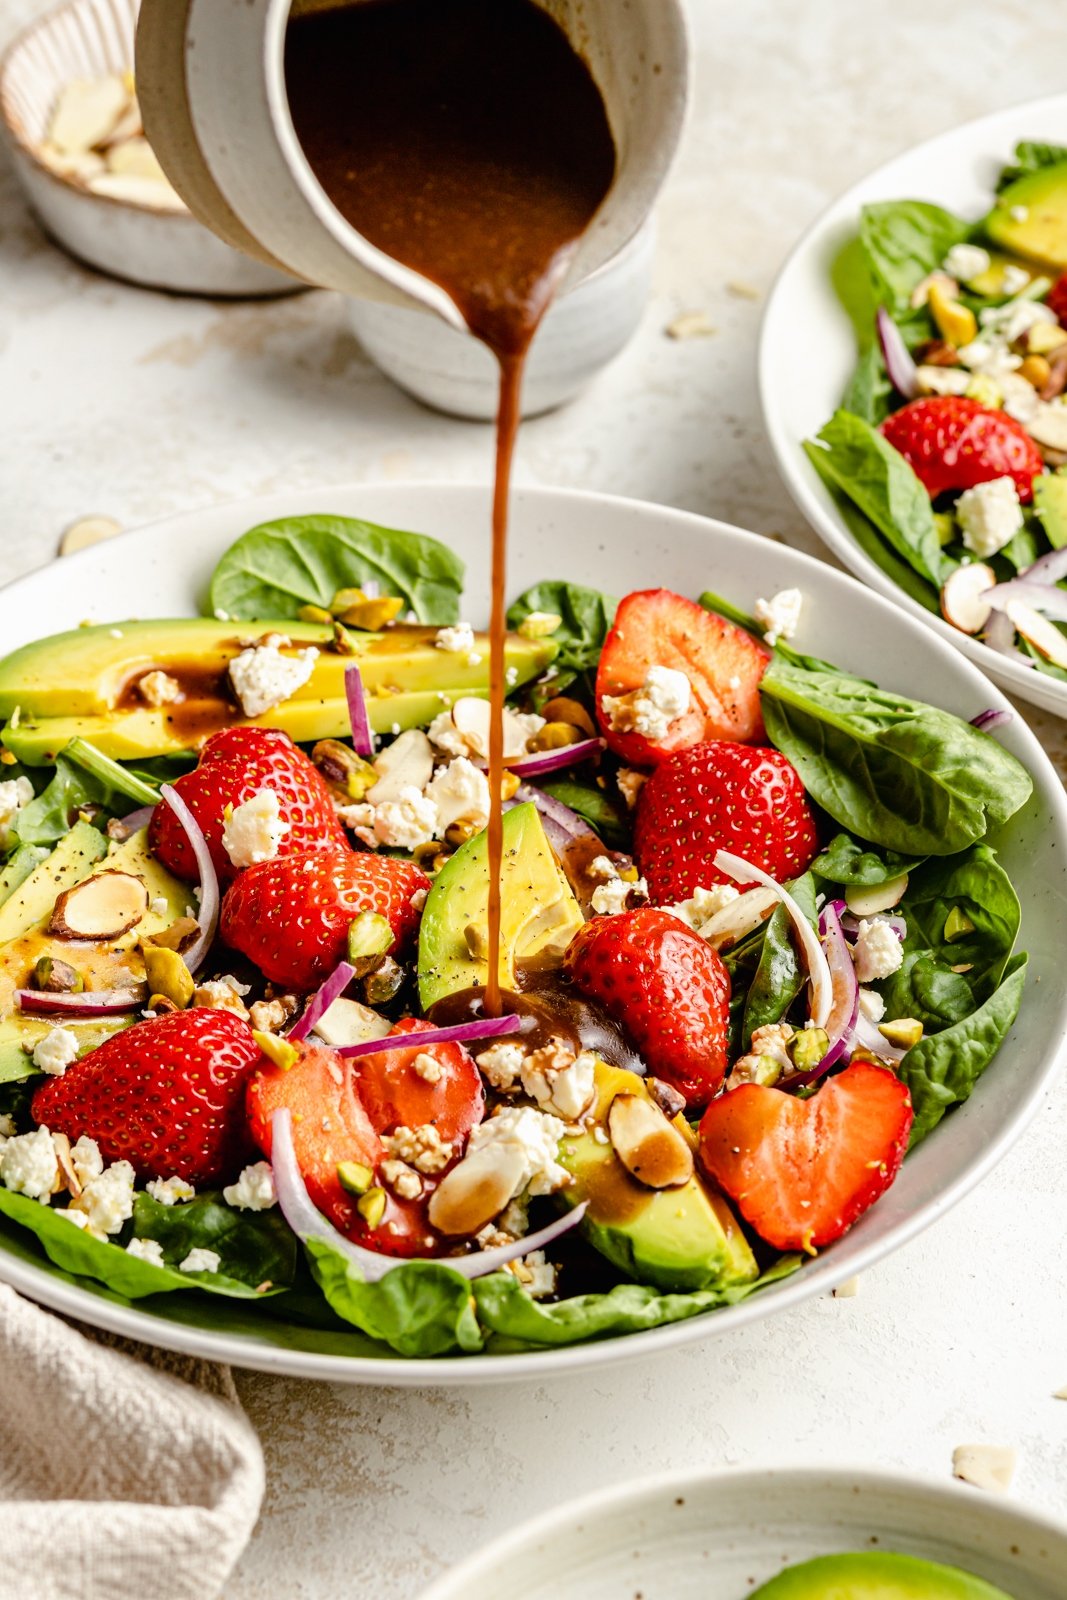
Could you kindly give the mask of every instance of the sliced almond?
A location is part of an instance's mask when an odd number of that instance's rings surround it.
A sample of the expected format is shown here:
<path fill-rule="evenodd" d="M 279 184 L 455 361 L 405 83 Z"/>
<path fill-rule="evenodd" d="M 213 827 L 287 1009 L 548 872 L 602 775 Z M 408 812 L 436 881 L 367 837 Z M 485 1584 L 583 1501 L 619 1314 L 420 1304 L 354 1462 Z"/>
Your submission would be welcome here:
<path fill-rule="evenodd" d="M 981 1489 L 993 1492 L 1005 1492 L 1010 1486 L 1015 1471 L 1017 1459 L 1016 1451 L 1012 1447 L 978 1444 L 957 1446 L 953 1453 L 953 1476 Z"/>
<path fill-rule="evenodd" d="M 503 1145 L 489 1146 L 463 1160 L 446 1174 L 430 1199 L 428 1210 L 429 1221 L 434 1228 L 446 1236 L 472 1236 L 504 1210 L 522 1182 L 526 1164 L 521 1152 Z"/>
<path fill-rule="evenodd" d="M 1017 600 L 1010 600 L 1003 609 L 1018 632 L 1054 665 L 1067 669 L 1067 637 L 1050 621 L 1032 608 Z"/>
<path fill-rule="evenodd" d="M 452 708 L 452 721 L 474 755 L 487 760 L 489 749 L 490 709 L 489 701 L 471 696 L 463 696 L 455 702 Z M 516 760 L 526 753 L 529 734 L 526 725 L 506 708 L 503 719 L 504 760 Z"/>
<path fill-rule="evenodd" d="M 166 175 L 148 141 L 142 137 L 133 137 L 110 145 L 107 158 L 107 167 L 111 172 L 138 176 L 157 182 L 166 181 Z"/>
<path fill-rule="evenodd" d="M 645 1085 L 652 1099 L 665 1116 L 672 1119 L 684 1111 L 686 1102 L 683 1096 L 675 1089 L 664 1081 L 653 1076 L 645 1078 Z"/>
<path fill-rule="evenodd" d="M 327 1043 L 335 1047 L 347 1046 L 383 1038 L 391 1032 L 391 1023 L 377 1012 L 355 1000 L 342 997 L 334 1001 L 316 1023 L 313 1031 Z"/>
<path fill-rule="evenodd" d="M 57 1162 L 57 1175 L 53 1190 L 55 1194 L 65 1188 L 73 1199 L 77 1199 L 81 1193 L 82 1187 L 76 1172 L 72 1156 L 70 1141 L 67 1135 L 60 1133 L 52 1133 L 52 1140 Z"/>
<path fill-rule="evenodd" d="M 132 95 L 125 111 L 124 111 L 109 136 L 101 142 L 101 148 L 109 149 L 120 143 L 138 138 L 144 134 L 142 114 L 136 95 Z"/>
<path fill-rule="evenodd" d="M 853 886 L 846 889 L 846 904 L 853 914 L 862 918 L 868 918 L 891 909 L 898 904 L 908 886 L 908 874 L 869 888 Z"/>
<path fill-rule="evenodd" d="M 182 211 L 186 208 L 180 197 L 167 181 L 130 173 L 106 171 L 88 180 L 88 186 L 92 192 L 122 202 L 165 211 Z"/>
<path fill-rule="evenodd" d="M 940 601 L 942 614 L 949 623 L 969 635 L 977 634 L 987 621 L 991 608 L 988 592 L 997 584 L 996 574 L 990 566 L 981 562 L 973 562 L 958 567 L 950 576 L 942 587 Z"/>
<path fill-rule="evenodd" d="M 59 547 L 59 556 L 67 556 L 113 537 L 120 532 L 120 524 L 113 519 L 103 516 L 89 516 L 80 519 L 66 529 L 61 539 Z"/>
<path fill-rule="evenodd" d="M 84 152 L 102 144 L 109 136 L 128 107 L 130 96 L 121 78 L 117 76 L 107 76 L 94 79 L 75 79 L 65 85 L 57 102 L 49 131 L 50 142 L 64 152 Z"/>
<path fill-rule="evenodd" d="M 366 803 L 375 806 L 398 799 L 403 788 L 413 787 L 421 792 L 433 775 L 433 753 L 430 741 L 421 729 L 409 729 L 398 736 L 395 741 L 376 757 L 373 764 L 379 780 L 366 792 Z"/>
<path fill-rule="evenodd" d="M 607 1124 L 611 1143 L 620 1160 L 634 1178 L 646 1186 L 657 1190 L 685 1185 L 693 1175 L 693 1157 L 691 1148 L 683 1136 L 652 1101 L 639 1095 L 619 1094 L 613 1099 L 608 1113 Z"/>
<path fill-rule="evenodd" d="M 198 922 L 189 915 L 178 918 L 167 927 L 152 935 L 146 940 L 147 944 L 180 952 L 189 946 L 200 930 Z"/>
<path fill-rule="evenodd" d="M 56 900 L 48 930 L 58 938 L 99 941 L 109 941 L 121 937 L 140 921 L 148 909 L 148 891 L 142 879 L 132 874 L 116 871 L 104 871 L 65 891 Z"/>
<path fill-rule="evenodd" d="M 1067 451 L 1067 406 L 1042 402 L 1025 421 L 1026 430 L 1037 443 L 1043 447 L 1058 451 Z"/>
<path fill-rule="evenodd" d="M 104 158 L 94 151 L 65 151 L 47 141 L 38 148 L 37 153 L 42 162 L 53 172 L 60 177 L 86 182 L 106 170 Z"/>

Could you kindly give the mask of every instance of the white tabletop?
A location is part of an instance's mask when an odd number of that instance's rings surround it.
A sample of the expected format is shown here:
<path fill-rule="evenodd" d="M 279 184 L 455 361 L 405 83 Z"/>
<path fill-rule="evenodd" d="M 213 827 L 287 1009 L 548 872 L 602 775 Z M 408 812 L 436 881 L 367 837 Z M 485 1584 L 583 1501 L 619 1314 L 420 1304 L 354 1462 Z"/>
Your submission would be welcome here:
<path fill-rule="evenodd" d="M 266 1448 L 269 1477 L 263 1519 L 226 1600 L 373 1594 L 377 1600 L 408 1600 L 446 1564 L 519 1520 L 580 1492 L 657 1470 L 727 1463 L 895 1465 L 945 1478 L 956 1443 L 986 1441 L 1018 1447 L 1017 1492 L 1039 1507 L 1067 1504 L 1067 1404 L 1051 1397 L 1067 1380 L 1064 1304 L 1064 1096 L 1063 1088 L 990 1180 L 942 1222 L 863 1280 L 858 1298 L 815 1301 L 733 1340 L 708 1339 L 674 1355 L 551 1384 L 434 1393 L 335 1389 L 248 1374 L 238 1384 Z M 818 546 L 787 500 L 764 448 L 753 376 L 761 300 L 790 242 L 836 192 L 893 152 L 970 116 L 1063 88 L 1067 8 L 1052 0 L 691 0 L 698 68 L 695 109 L 682 160 L 663 202 L 656 294 L 634 345 L 576 405 L 527 426 L 521 441 L 519 480 L 597 488 L 710 513 L 813 550 Z M 331 482 L 484 477 L 490 472 L 490 430 L 428 414 L 380 379 L 348 332 L 341 302 L 325 293 L 234 307 L 143 293 L 88 273 L 46 244 L 5 175 L 0 193 L 0 418 L 4 579 L 48 560 L 66 523 L 98 511 L 130 524 L 221 498 L 303 486 L 327 509 Z M 683 310 L 705 311 L 716 335 L 677 343 L 663 328 Z M 2 33 L 45 8 L 41 0 L 0 0 Z M 1063 727 L 1034 713 L 1032 720 L 1062 763 Z"/>

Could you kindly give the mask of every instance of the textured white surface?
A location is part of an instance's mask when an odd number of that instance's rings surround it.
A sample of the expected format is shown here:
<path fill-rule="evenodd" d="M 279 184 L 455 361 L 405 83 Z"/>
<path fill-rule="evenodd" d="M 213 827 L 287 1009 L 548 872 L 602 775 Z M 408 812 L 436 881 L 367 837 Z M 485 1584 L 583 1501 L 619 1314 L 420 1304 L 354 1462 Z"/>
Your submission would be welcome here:
<path fill-rule="evenodd" d="M 692 1347 L 668 1358 L 556 1383 L 459 1394 L 341 1391 L 248 1375 L 238 1385 L 266 1444 L 269 1489 L 260 1528 L 226 1600 L 373 1592 L 379 1600 L 408 1600 L 443 1565 L 501 1529 L 576 1492 L 668 1467 L 843 1461 L 893 1465 L 947 1475 L 954 1444 L 985 1440 L 1019 1447 L 1018 1493 L 1048 1509 L 1067 1504 L 1067 1404 L 1050 1398 L 1066 1382 L 1063 1090 L 992 1179 L 933 1230 L 864 1279 L 857 1299 L 816 1301 L 732 1343 Z M 520 449 L 522 480 L 573 484 L 669 502 L 739 522 L 815 551 L 768 462 L 755 403 L 754 352 L 760 305 L 726 287 L 737 281 L 764 293 L 795 235 L 838 190 L 903 146 L 990 108 L 1062 88 L 1067 12 L 1054 0 L 983 0 L 982 9 L 942 0 L 691 0 L 698 59 L 697 106 L 681 164 L 663 206 L 656 295 L 635 344 L 587 395 L 566 411 L 529 424 Z M 95 511 L 129 524 L 225 496 L 359 479 L 485 477 L 490 430 L 433 416 L 385 385 L 358 351 L 338 302 L 322 294 L 264 306 L 227 307 L 155 296 L 92 276 L 47 247 L 6 179 L 0 194 L 0 408 L 5 578 L 48 559 L 66 523 Z M 686 310 L 703 310 L 719 332 L 709 339 L 667 340 L 665 324 Z M 0 0 L 3 33 L 42 9 L 40 0 Z M 1062 725 L 1030 715 L 1062 762 Z"/>

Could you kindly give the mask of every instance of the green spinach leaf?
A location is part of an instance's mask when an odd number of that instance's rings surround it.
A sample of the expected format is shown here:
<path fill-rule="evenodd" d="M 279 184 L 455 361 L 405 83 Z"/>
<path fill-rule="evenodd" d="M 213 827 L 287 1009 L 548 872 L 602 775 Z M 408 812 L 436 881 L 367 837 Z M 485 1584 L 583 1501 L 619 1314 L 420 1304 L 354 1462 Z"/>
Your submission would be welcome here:
<path fill-rule="evenodd" d="M 474 1309 L 470 1282 L 442 1262 L 409 1262 L 392 1269 L 376 1284 L 365 1283 L 347 1260 L 323 1240 L 311 1239 L 304 1245 L 315 1279 L 333 1310 L 346 1321 L 405 1356 L 424 1357 L 478 1351 L 484 1340 Z"/>
<path fill-rule="evenodd" d="M 166 1207 L 146 1193 L 138 1193 L 135 1200 L 132 1235 L 160 1242 L 167 1262 L 176 1266 L 195 1248 L 209 1248 L 221 1257 L 220 1272 L 254 1290 L 265 1284 L 278 1291 L 293 1283 L 298 1259 L 298 1241 L 277 1207 L 258 1212 L 235 1209 L 211 1193 L 199 1194 L 194 1200 Z"/>
<path fill-rule="evenodd" d="M 615 617 L 617 601 L 593 589 L 572 583 L 551 581 L 538 584 L 527 590 L 512 603 L 507 614 L 508 627 L 515 630 L 531 612 L 545 612 L 560 616 L 561 624 L 552 636 L 560 648 L 553 665 L 552 693 L 557 692 L 585 672 L 595 671 L 604 642 Z"/>
<path fill-rule="evenodd" d="M 950 1106 L 965 1101 L 1000 1047 L 1018 1013 L 1024 987 L 1027 959 L 1022 953 L 1011 960 L 1003 981 L 978 1010 L 939 1032 L 923 1039 L 906 1053 L 895 1070 L 910 1090 L 915 1116 L 911 1137 L 912 1148 L 933 1129 Z"/>
<path fill-rule="evenodd" d="M 575 812 L 608 844 L 616 848 L 626 848 L 631 838 L 632 830 L 629 816 L 623 805 L 618 803 L 607 793 L 591 785 L 582 784 L 572 779 L 562 778 L 543 782 L 538 786 L 547 794 L 555 798 Z"/>
<path fill-rule="evenodd" d="M 925 858 L 905 855 L 885 850 L 877 850 L 847 833 L 843 832 L 836 835 L 814 861 L 811 868 L 813 872 L 835 884 L 859 887 L 875 887 L 914 871 Z"/>
<path fill-rule="evenodd" d="M 387 529 L 365 521 L 326 514 L 311 514 L 262 524 L 246 532 L 223 556 L 210 580 L 207 613 L 221 611 L 236 619 L 294 619 L 303 605 L 328 606 L 339 589 L 364 585 L 369 579 L 379 584 L 382 595 L 401 596 L 420 622 L 442 624 L 457 621 L 465 571 L 463 562 L 440 541 L 423 535 Z"/>
<path fill-rule="evenodd" d="M 880 347 L 875 341 L 862 348 L 856 367 L 841 399 L 841 409 L 857 416 L 875 427 L 893 410 L 894 391 L 889 379 Z"/>
<path fill-rule="evenodd" d="M 1067 162 L 1067 146 L 1058 144 L 1034 141 L 1021 141 L 1015 146 L 1014 161 L 1003 168 L 997 182 L 996 189 L 999 193 L 1020 178 L 1047 167 Z"/>
<path fill-rule="evenodd" d="M 919 574 L 913 567 L 896 555 L 871 521 L 839 486 L 829 467 L 826 450 L 810 441 L 804 441 L 803 448 L 826 488 L 839 514 L 861 550 L 885 572 L 897 586 L 933 614 L 939 614 L 940 608 L 937 587 Z"/>
<path fill-rule="evenodd" d="M 946 255 L 953 245 L 968 237 L 971 230 L 968 224 L 945 209 L 927 202 L 902 200 L 873 203 L 862 207 L 860 238 L 870 273 L 876 299 L 885 302 L 892 311 L 907 310 L 911 292 L 924 277 L 941 266 Z"/>
<path fill-rule="evenodd" d="M 768 919 L 758 966 L 746 996 L 742 1036 L 743 1048 L 748 1050 L 755 1029 L 783 1020 L 806 981 L 806 969 L 799 963 L 793 940 L 791 919 L 784 906 L 779 904 Z M 790 892 L 813 926 L 817 928 L 816 888 L 813 876 L 809 871 L 789 885 Z"/>
<path fill-rule="evenodd" d="M 846 677 L 798 669 L 776 654 L 760 684 L 768 739 L 795 765 L 809 794 L 842 827 L 877 846 L 904 855 L 951 855 L 977 842 L 1012 816 L 1030 797 L 1033 782 L 1023 766 L 995 740 L 947 712 Z"/>
<path fill-rule="evenodd" d="M 88 805 L 102 805 L 109 811 L 125 814 L 132 809 L 128 798 L 117 796 L 114 790 L 61 753 L 56 760 L 53 776 L 43 790 L 18 813 L 12 828 L 12 835 L 21 845 L 52 845 L 65 835 L 77 820 L 79 811 Z"/>

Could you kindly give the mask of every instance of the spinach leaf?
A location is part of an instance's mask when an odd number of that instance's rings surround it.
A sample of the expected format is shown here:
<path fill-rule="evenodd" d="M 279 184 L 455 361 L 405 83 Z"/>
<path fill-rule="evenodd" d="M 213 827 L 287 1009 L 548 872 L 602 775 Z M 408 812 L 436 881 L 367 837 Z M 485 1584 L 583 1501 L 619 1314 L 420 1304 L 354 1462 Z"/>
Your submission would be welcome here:
<path fill-rule="evenodd" d="M 841 490 L 875 526 L 896 553 L 924 579 L 937 586 L 942 559 L 930 497 L 908 462 L 866 420 L 839 409 L 805 450 L 821 472 Z"/>
<path fill-rule="evenodd" d="M 294 1282 L 298 1257 L 297 1239 L 277 1208 L 256 1212 L 234 1209 L 210 1193 L 198 1195 L 194 1200 L 167 1207 L 146 1193 L 136 1194 L 131 1235 L 160 1242 L 167 1262 L 176 1266 L 195 1248 L 209 1248 L 221 1257 L 220 1272 L 254 1290 L 265 1282 L 278 1291 Z"/>
<path fill-rule="evenodd" d="M 1032 793 L 1032 780 L 1021 764 L 992 738 L 949 713 L 847 677 L 798 669 L 775 654 L 760 684 L 769 741 L 791 760 L 811 797 L 842 827 L 879 847 L 907 855 L 951 855 L 982 839 L 1016 812 Z"/>
<path fill-rule="evenodd" d="M 803 449 L 826 487 L 844 523 L 863 552 L 890 577 L 897 586 L 933 614 L 939 614 L 940 610 L 937 587 L 919 574 L 911 565 L 899 558 L 886 542 L 871 521 L 839 486 L 830 468 L 825 450 L 811 441 L 804 441 Z"/>
<path fill-rule="evenodd" d="M 1035 141 L 1021 141 L 1015 146 L 1014 161 L 1003 168 L 997 182 L 996 189 L 998 194 L 1018 179 L 1049 166 L 1067 163 L 1067 146 Z"/>
<path fill-rule="evenodd" d="M 857 416 L 873 426 L 882 422 L 894 408 L 894 391 L 889 379 L 880 347 L 877 342 L 871 342 L 862 349 L 856 367 L 841 399 L 841 409 Z"/>
<path fill-rule="evenodd" d="M 538 787 L 574 811 L 608 844 L 618 848 L 626 848 L 631 838 L 631 822 L 625 809 L 608 794 L 598 788 L 569 779 L 562 778 L 542 782 Z"/>
<path fill-rule="evenodd" d="M 914 871 L 925 858 L 904 855 L 891 851 L 874 849 L 864 841 L 857 840 L 848 833 L 843 832 L 836 835 L 812 863 L 811 871 L 835 884 L 860 887 L 875 887 Z"/>
<path fill-rule="evenodd" d="M 442 624 L 457 621 L 465 568 L 463 562 L 441 542 L 427 536 L 387 529 L 365 521 L 326 514 L 313 514 L 261 524 L 241 536 L 221 559 L 211 579 L 206 610 L 209 615 L 221 610 L 236 619 L 294 619 L 303 605 L 328 606 L 339 589 L 364 585 L 369 579 L 379 584 L 383 595 L 401 596 L 420 622 Z"/>
<path fill-rule="evenodd" d="M 315 1279 L 333 1310 L 346 1321 L 405 1356 L 422 1357 L 478 1351 L 484 1341 L 474 1311 L 470 1283 L 443 1262 L 410 1262 L 392 1269 L 376 1284 L 365 1283 L 347 1260 L 323 1240 L 311 1239 L 304 1245 Z"/>
<path fill-rule="evenodd" d="M 66 759 L 97 780 L 101 787 L 109 796 L 120 795 L 134 801 L 140 806 L 156 804 L 160 797 L 158 784 L 149 782 L 97 750 L 89 741 L 76 737 L 69 742 L 63 753 Z"/>
<path fill-rule="evenodd" d="M 746 997 L 742 1035 L 743 1048 L 748 1050 L 755 1029 L 783 1020 L 806 981 L 806 970 L 799 962 L 793 942 L 791 919 L 784 906 L 779 904 L 768 919 L 759 962 Z M 787 887 L 813 926 L 817 926 L 816 887 L 812 873 L 808 872 Z"/>
<path fill-rule="evenodd" d="M 968 224 L 943 208 L 927 202 L 902 200 L 873 203 L 862 207 L 860 237 L 877 300 L 884 301 L 894 311 L 907 309 L 912 289 L 929 273 L 940 267 L 949 249 L 968 236 L 971 230 Z"/>
<path fill-rule="evenodd" d="M 109 810 L 117 809 L 121 815 L 132 809 L 128 798 L 122 797 L 114 806 L 115 792 L 93 775 L 61 754 L 56 758 L 54 774 L 46 786 L 37 796 L 18 812 L 11 831 L 18 843 L 25 845 L 52 845 L 65 835 L 78 817 L 79 811 L 88 805 L 103 805 Z"/>
<path fill-rule="evenodd" d="M 560 647 L 553 665 L 553 693 L 558 691 L 584 672 L 595 670 L 607 634 L 614 620 L 617 601 L 593 589 L 566 582 L 551 581 L 540 583 L 527 590 L 512 603 L 507 614 L 508 627 L 515 630 L 530 612 L 546 612 L 561 616 L 561 626 L 551 635 Z"/>
<path fill-rule="evenodd" d="M 977 1010 L 938 1033 L 927 1036 L 905 1054 L 895 1070 L 911 1092 L 915 1117 L 911 1137 L 911 1148 L 921 1141 L 936 1125 L 950 1106 L 965 1101 L 1000 1047 L 1018 1013 L 1024 987 L 1027 957 L 1021 953 L 1010 962 L 1003 982 Z"/>
<path fill-rule="evenodd" d="M 964 975 L 956 973 L 929 950 L 911 950 L 905 953 L 901 968 L 886 981 L 877 985 L 886 1000 L 886 1019 L 915 1018 L 921 1023 L 926 1034 L 933 1035 L 971 1015 L 976 1007 L 974 994 Z"/>

